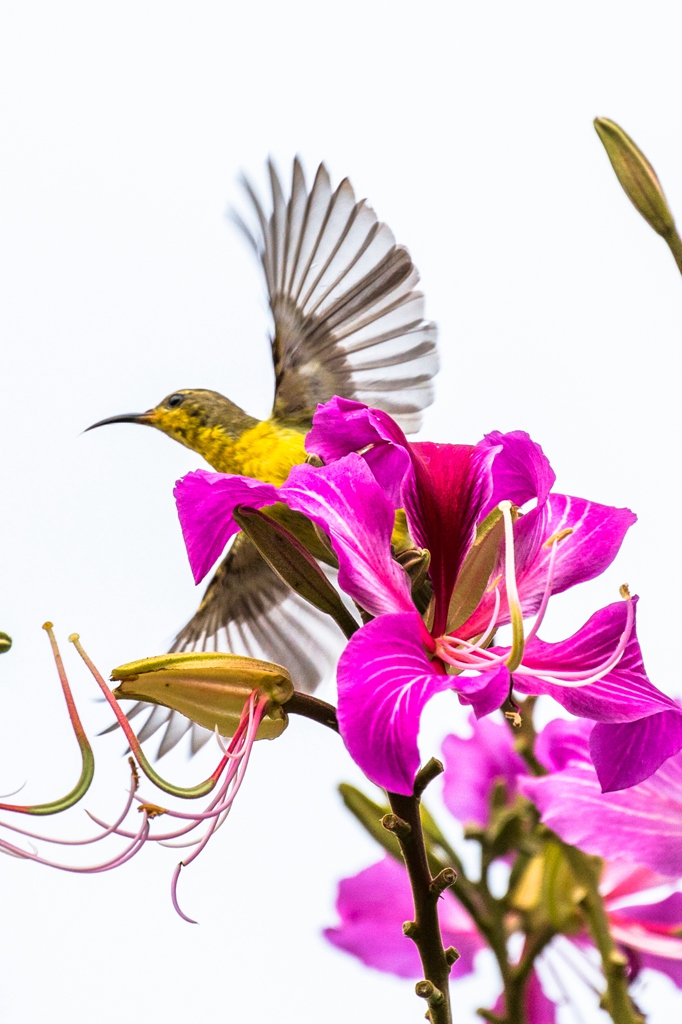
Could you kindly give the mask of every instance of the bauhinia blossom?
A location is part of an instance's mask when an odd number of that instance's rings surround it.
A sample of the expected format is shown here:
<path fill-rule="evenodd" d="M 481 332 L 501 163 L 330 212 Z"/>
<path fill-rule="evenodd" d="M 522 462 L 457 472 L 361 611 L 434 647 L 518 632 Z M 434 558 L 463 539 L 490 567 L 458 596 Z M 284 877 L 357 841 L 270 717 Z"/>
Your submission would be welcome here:
<path fill-rule="evenodd" d="M 665 973 L 682 988 L 682 893 L 674 892 L 660 899 L 660 886 L 678 880 L 680 860 L 677 852 L 677 874 L 672 878 L 641 864 L 622 861 L 606 861 L 599 886 L 613 939 L 628 957 L 630 982 L 634 981 L 641 969 L 648 968 Z M 405 867 L 388 857 L 339 883 L 337 906 L 340 923 L 324 932 L 326 939 L 372 968 L 409 978 L 420 977 L 420 963 L 413 945 L 403 934 L 402 922 L 411 916 L 410 888 Z M 471 737 L 447 736 L 442 747 L 445 766 L 443 796 L 446 807 L 461 824 L 488 827 L 491 819 L 493 791 L 503 783 L 509 808 L 520 792 L 535 796 L 531 786 L 542 785 L 554 775 L 528 780 L 526 764 L 514 750 L 511 729 L 491 719 L 471 720 Z M 526 1017 L 533 1024 L 551 1024 L 557 1020 L 558 1007 L 544 990 L 539 977 L 547 980 L 556 999 L 557 980 L 573 968 L 593 973 L 592 942 L 584 927 L 572 925 L 566 935 L 557 935 L 539 957 L 525 988 Z M 475 970 L 474 955 L 486 945 L 466 911 L 456 901 L 457 885 L 452 892 L 446 890 L 439 906 L 443 944 L 451 943 L 462 953 L 452 972 L 453 983 Z M 541 733 L 536 744 L 536 753 L 551 769 L 553 756 L 558 762 L 564 756 L 574 759 L 574 751 L 581 748 L 586 756 L 585 724 L 556 720 Z M 617 855 L 632 847 L 626 820 L 607 828 L 604 845 Z M 555 803 L 565 810 L 564 820 L 581 819 L 586 809 L 580 794 L 574 804 L 567 780 Z M 507 927 L 511 933 L 520 925 L 514 918 L 514 892 L 510 893 Z M 602 795 L 595 781 L 593 799 L 607 805 L 622 794 Z M 573 993 L 570 984 L 560 997 L 562 1003 L 571 1001 Z M 503 997 L 499 998 L 493 1011 L 502 1014 Z M 596 834 L 598 813 L 590 813 Z M 658 843 L 665 847 L 666 837 L 661 833 Z M 655 901 L 646 902 L 650 891 Z"/>
<path fill-rule="evenodd" d="M 679 876 L 682 872 L 682 754 L 671 757 L 650 777 L 637 785 L 619 792 L 602 793 L 590 753 L 591 723 L 556 720 L 544 728 L 536 743 L 536 753 L 550 773 L 541 777 L 519 779 L 520 790 L 538 807 L 543 821 L 564 840 L 592 854 L 628 863 L 641 864 L 664 875 Z"/>
<path fill-rule="evenodd" d="M 622 599 L 596 612 L 575 635 L 559 643 L 545 643 L 536 636 L 551 596 L 602 573 L 614 559 L 634 516 L 631 512 L 551 492 L 555 476 L 541 448 L 522 432 L 488 434 L 479 445 L 410 444 L 387 414 L 338 397 L 318 409 L 307 444 L 328 464 L 320 468 L 297 465 L 281 488 L 247 478 L 196 471 L 178 483 L 175 494 L 191 565 L 197 582 L 207 573 L 238 526 L 232 514 L 240 506 L 263 507 L 279 501 L 306 515 L 328 535 L 339 562 L 339 584 L 373 619 L 354 634 L 341 657 L 338 673 L 340 730 L 351 755 L 373 781 L 394 792 L 410 795 L 419 763 L 418 736 L 422 708 L 438 691 L 453 690 L 481 716 L 499 708 L 514 688 L 528 694 L 549 693 L 573 713 L 599 722 L 590 740 L 603 787 L 617 789 L 644 779 L 682 746 L 682 714 L 675 703 L 651 685 L 646 675 L 635 631 L 635 601 L 625 589 Z M 429 576 L 434 598 L 424 617 L 416 609 L 408 576 L 392 557 L 391 541 L 397 508 L 404 508 L 412 542 L 430 553 Z M 497 627 L 512 624 L 511 647 L 490 646 Z M 533 499 L 536 506 L 520 516 L 516 510 Z M 535 622 L 527 631 L 523 620 L 535 614 Z M 625 760 L 622 749 L 635 750 L 635 755 Z"/>

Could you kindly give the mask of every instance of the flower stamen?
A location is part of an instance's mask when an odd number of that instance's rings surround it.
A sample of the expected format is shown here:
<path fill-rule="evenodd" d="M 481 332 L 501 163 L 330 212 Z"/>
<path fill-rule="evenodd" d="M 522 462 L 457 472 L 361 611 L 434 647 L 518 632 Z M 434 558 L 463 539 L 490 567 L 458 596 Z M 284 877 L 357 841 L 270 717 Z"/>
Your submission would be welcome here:
<path fill-rule="evenodd" d="M 498 506 L 503 515 L 505 532 L 505 582 L 512 629 L 512 645 L 507 660 L 507 667 L 512 674 L 522 662 L 525 643 L 523 625 L 523 614 L 516 584 L 512 511 L 512 503 L 508 501 L 501 501 Z"/>

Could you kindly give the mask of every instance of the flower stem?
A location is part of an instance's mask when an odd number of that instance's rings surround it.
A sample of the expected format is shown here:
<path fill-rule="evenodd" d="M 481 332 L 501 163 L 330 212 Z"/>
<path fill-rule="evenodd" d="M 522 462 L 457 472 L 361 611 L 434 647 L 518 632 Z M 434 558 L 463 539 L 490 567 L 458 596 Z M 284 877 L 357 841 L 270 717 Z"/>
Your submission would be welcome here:
<path fill-rule="evenodd" d="M 594 860 L 576 848 L 564 844 L 564 852 L 576 878 L 586 890 L 586 894 L 582 901 L 582 907 L 590 931 L 601 957 L 603 970 L 607 984 L 607 990 L 603 1005 L 615 1024 L 643 1024 L 644 1019 L 637 1011 L 628 993 L 627 966 L 627 959 L 617 948 L 611 935 L 607 916 L 598 888 L 599 871 L 595 867 Z"/>
<path fill-rule="evenodd" d="M 418 950 L 424 972 L 424 980 L 417 983 L 416 992 L 428 1003 L 427 1018 L 432 1024 L 452 1024 L 449 988 L 449 978 L 453 959 L 446 954 L 442 941 L 438 916 L 438 903 L 441 890 L 432 877 L 429 868 L 420 815 L 419 797 L 388 793 L 389 802 L 396 820 L 395 827 L 391 829 L 398 839 L 406 865 L 413 895 L 415 914 L 415 921 L 407 924 L 406 933 L 414 942 Z"/>
<path fill-rule="evenodd" d="M 665 238 L 679 270 L 682 274 L 682 241 L 676 229 L 674 228 Z"/>
<path fill-rule="evenodd" d="M 338 733 L 339 729 L 335 706 L 303 692 L 295 691 L 290 699 L 282 704 L 282 707 L 287 714 L 296 714 L 326 726 L 332 730 Z"/>

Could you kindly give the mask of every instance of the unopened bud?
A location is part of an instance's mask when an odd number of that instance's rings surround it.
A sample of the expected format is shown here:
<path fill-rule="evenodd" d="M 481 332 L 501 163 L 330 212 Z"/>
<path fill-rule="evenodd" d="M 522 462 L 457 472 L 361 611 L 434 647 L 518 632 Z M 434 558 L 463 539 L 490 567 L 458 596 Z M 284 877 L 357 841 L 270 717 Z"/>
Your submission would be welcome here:
<path fill-rule="evenodd" d="M 120 684 L 114 692 L 118 699 L 139 700 L 171 708 L 212 731 L 217 727 L 220 734 L 226 738 L 235 734 L 244 708 L 254 690 L 259 690 L 269 701 L 269 707 L 260 724 L 256 739 L 270 739 L 280 735 L 287 726 L 287 717 L 281 706 L 293 695 L 294 688 L 286 668 L 265 661 L 219 652 L 169 654 L 140 660 L 114 669 L 110 678 Z"/>
<path fill-rule="evenodd" d="M 9 635 L 3 632 L 0 632 L 0 653 L 6 652 L 11 648 L 12 644 L 12 640 Z"/>
<path fill-rule="evenodd" d="M 656 232 L 667 239 L 675 232 L 675 224 L 659 180 L 652 166 L 634 142 L 617 123 L 605 118 L 595 118 L 594 126 L 603 144 L 618 179 L 628 197 L 643 217 Z"/>

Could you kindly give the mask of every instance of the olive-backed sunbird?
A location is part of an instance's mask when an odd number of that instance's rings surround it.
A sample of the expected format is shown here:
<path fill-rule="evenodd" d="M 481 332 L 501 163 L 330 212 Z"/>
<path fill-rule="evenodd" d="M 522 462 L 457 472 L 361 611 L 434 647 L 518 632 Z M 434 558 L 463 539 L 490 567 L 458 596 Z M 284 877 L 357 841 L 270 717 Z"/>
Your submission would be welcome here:
<path fill-rule="evenodd" d="M 309 191 L 299 158 L 294 160 L 290 197 L 286 197 L 273 163 L 268 161 L 272 208 L 267 214 L 252 185 L 242 178 L 255 218 L 255 230 L 235 215 L 263 267 L 274 328 L 270 342 L 275 374 L 274 406 L 268 420 L 258 421 L 216 390 L 178 389 L 145 413 L 112 416 L 92 425 L 89 429 L 112 423 L 136 423 L 151 426 L 200 454 L 216 471 L 250 476 L 278 485 L 285 480 L 292 466 L 306 460 L 305 441 L 317 405 L 337 396 L 356 399 L 390 413 L 409 434 L 419 429 L 422 410 L 432 403 L 432 379 L 438 370 L 437 326 L 423 318 L 424 296 L 416 288 L 420 277 L 408 253 L 365 200 L 358 201 L 347 177 L 333 191 L 325 164 L 321 164 Z M 320 661 L 310 656 L 310 642 L 301 620 L 303 602 L 287 588 L 245 536 L 239 534 L 207 587 L 197 612 L 177 636 L 171 650 L 218 648 L 221 631 L 230 650 L 236 645 L 287 667 L 298 689 L 313 690 L 321 675 Z M 143 740 L 171 717 L 159 754 L 171 748 L 190 723 L 180 726 L 179 717 L 158 706 L 139 735 Z M 193 748 L 202 744 L 193 734 Z"/>

